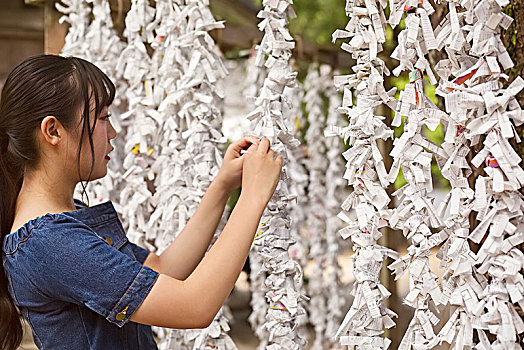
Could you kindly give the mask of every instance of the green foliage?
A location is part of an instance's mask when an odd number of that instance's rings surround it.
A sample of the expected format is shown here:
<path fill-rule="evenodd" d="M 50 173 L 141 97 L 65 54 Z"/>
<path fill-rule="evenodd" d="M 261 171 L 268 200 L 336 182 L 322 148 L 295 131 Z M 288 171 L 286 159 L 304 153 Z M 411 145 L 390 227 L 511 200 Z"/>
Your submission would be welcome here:
<path fill-rule="evenodd" d="M 290 31 L 294 37 L 300 36 L 312 43 L 319 45 L 325 45 L 331 43 L 331 35 L 337 29 L 343 29 L 349 20 L 344 11 L 345 5 L 345 0 L 302 0 L 294 2 L 293 7 L 298 16 L 290 22 Z M 259 6 L 262 6 L 262 0 L 251 0 Z"/>
<path fill-rule="evenodd" d="M 407 184 L 407 182 L 404 177 L 404 175 L 402 169 L 400 169 L 396 179 L 393 185 L 395 190 L 396 190 Z"/>

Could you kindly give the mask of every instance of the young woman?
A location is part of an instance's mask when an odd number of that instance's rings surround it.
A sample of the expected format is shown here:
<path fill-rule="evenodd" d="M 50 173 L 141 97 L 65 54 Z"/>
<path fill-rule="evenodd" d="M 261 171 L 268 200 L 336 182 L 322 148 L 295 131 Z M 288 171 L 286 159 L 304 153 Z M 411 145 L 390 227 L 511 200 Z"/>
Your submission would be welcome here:
<path fill-rule="evenodd" d="M 83 207 L 73 199 L 74 188 L 80 182 L 101 178 L 106 174 L 112 148 L 110 141 L 117 135 L 109 120 L 108 107 L 113 101 L 115 90 L 113 83 L 96 66 L 80 58 L 43 55 L 26 59 L 10 73 L 3 88 L 0 101 L 0 220 L 2 250 L 2 267 L 0 273 L 0 350 L 15 350 L 21 342 L 22 332 L 19 310 L 30 325 L 36 345 L 41 349 L 156 349 L 150 325 L 173 328 L 201 328 L 209 325 L 233 287 L 247 256 L 262 213 L 277 186 L 283 158 L 274 154 L 267 139 L 251 143 L 252 137 L 242 138 L 226 150 L 222 167 L 207 191 L 194 215 L 174 242 L 160 256 L 149 252 L 128 241 L 112 204 L 108 202 L 91 207 Z M 230 193 L 241 185 L 242 189 L 239 200 L 220 236 L 206 255 L 206 250 L 215 232 Z"/>

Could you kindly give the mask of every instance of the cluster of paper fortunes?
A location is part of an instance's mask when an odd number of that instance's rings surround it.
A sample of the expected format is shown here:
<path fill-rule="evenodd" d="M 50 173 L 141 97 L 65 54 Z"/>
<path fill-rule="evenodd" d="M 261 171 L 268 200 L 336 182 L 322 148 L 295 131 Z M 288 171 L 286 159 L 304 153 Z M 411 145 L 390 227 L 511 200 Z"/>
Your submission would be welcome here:
<path fill-rule="evenodd" d="M 331 160 L 328 156 L 328 147 L 327 143 L 331 141 L 340 142 L 340 138 L 333 138 L 327 139 L 323 137 L 323 130 L 327 127 L 326 110 L 330 110 L 329 116 L 338 125 L 336 109 L 340 103 L 340 98 L 332 86 L 331 68 L 324 64 L 320 68 L 315 64 L 311 64 L 304 82 L 305 92 L 305 109 L 309 126 L 305 135 L 308 152 L 308 157 L 305 162 L 309 175 L 309 182 L 307 190 L 306 216 L 307 234 L 305 238 L 309 246 L 309 259 L 313 263 L 307 274 L 308 283 L 307 294 L 310 299 L 306 306 L 311 324 L 314 330 L 314 341 L 311 345 L 311 349 L 319 349 L 332 348 L 335 341 L 336 322 L 340 322 L 344 299 L 341 294 L 343 290 L 340 284 L 340 267 L 337 260 L 339 243 L 336 234 L 341 227 L 339 222 L 333 222 L 333 216 L 339 211 L 339 202 L 335 199 L 340 198 L 339 192 L 346 186 L 340 176 L 343 172 L 343 163 L 340 158 L 339 150 L 342 145 L 333 143 L 332 147 Z M 337 104 L 326 106 L 324 101 L 327 97 L 328 102 Z M 340 181 L 331 181 L 329 174 Z"/>
<path fill-rule="evenodd" d="M 438 161 L 446 156 L 438 147 L 426 139 L 423 133 L 424 126 L 433 131 L 446 115 L 424 94 L 423 79 L 426 74 L 432 84 L 437 83 L 425 55 L 436 46 L 429 17 L 434 11 L 428 0 L 420 3 L 406 4 L 396 3 L 390 14 L 390 24 L 395 27 L 403 16 L 406 26 L 398 35 L 398 45 L 391 57 L 401 62 L 393 71 L 396 76 L 405 70 L 409 70 L 409 82 L 401 92 L 392 126 L 399 126 L 404 117 L 404 132 L 400 138 L 394 140 L 394 147 L 390 154 L 394 160 L 389 175 L 389 181 L 394 182 L 401 168 L 407 184 L 392 194 L 398 198 L 398 203 L 390 221 L 391 227 L 401 230 L 409 241 L 408 253 L 389 266 L 398 279 L 408 268 L 410 280 L 410 291 L 403 301 L 414 309 L 415 313 L 398 349 L 425 348 L 435 336 L 433 326 L 437 325 L 439 319 L 434 312 L 434 306 L 439 305 L 441 294 L 438 277 L 430 270 L 429 261 L 431 249 L 442 243 L 442 237 L 431 230 L 442 226 L 442 221 L 433 208 L 433 199 L 428 194 L 432 192 L 431 164 L 433 153 Z"/>
<path fill-rule="evenodd" d="M 513 20 L 501 11 L 508 0 L 448 1 L 449 12 L 434 31 L 429 18 L 434 11 L 428 0 L 390 1 L 389 23 L 393 28 L 403 19 L 406 27 L 398 34 L 398 45 L 391 56 L 400 62 L 392 74 L 409 71 L 409 82 L 400 93 L 398 102 L 391 98 L 393 91 L 385 92 L 382 82 L 387 69 L 376 57 L 384 40 L 385 17 L 382 10 L 386 1 L 347 1 L 346 8 L 350 21 L 344 30 L 336 30 L 332 39 L 352 38 L 341 47 L 351 53 L 358 63 L 352 68 L 357 74 L 335 77 L 335 85 L 344 90 L 344 100 L 340 110 L 349 115 L 349 126 L 344 128 L 328 127 L 326 135 L 339 134 L 349 140 L 350 149 L 343 154 L 348 161 L 345 177 L 353 187 L 353 192 L 343 204 L 339 217 L 349 225 L 340 231 L 344 237 L 351 237 L 356 250 L 354 271 L 356 282 L 355 300 L 339 331 L 341 344 L 364 349 L 374 347 L 387 348 L 389 341 L 380 337 L 384 323 L 371 332 L 370 327 L 386 314 L 378 307 L 388 291 L 373 293 L 367 285 L 361 283 L 361 272 L 366 272 L 364 279 L 370 280 L 373 270 L 376 277 L 386 250 L 367 248 L 367 255 L 361 254 L 377 237 L 377 228 L 388 226 L 402 231 L 409 241 L 408 253 L 388 266 L 398 277 L 409 269 L 410 291 L 403 301 L 416 310 L 398 349 L 430 349 L 443 342 L 449 343 L 452 349 L 519 349 L 517 334 L 524 332 L 524 323 L 515 310 L 515 303 L 523 307 L 524 285 L 521 270 L 524 263 L 523 253 L 516 247 L 524 241 L 523 196 L 519 193 L 524 177 L 520 158 L 509 143 L 511 137 L 521 142 L 510 120 L 519 125 L 524 122 L 524 115 L 514 96 L 524 88 L 524 81 L 519 77 L 504 90 L 501 85 L 508 78 L 502 71 L 513 65 L 500 39 L 499 27 L 507 29 Z M 392 136 L 379 118 L 362 121 L 370 115 L 361 108 L 374 108 L 383 103 L 395 110 L 394 127 L 404 123 L 403 135 L 395 141 L 390 155 L 394 161 L 390 171 L 386 173 L 379 150 L 373 140 Z M 442 111 L 424 94 L 424 77 L 434 86 L 438 83 L 426 56 L 430 50 L 445 50 L 449 58 L 440 61 L 434 68 L 440 79 L 436 92 L 445 99 L 446 112 Z M 437 210 L 432 199 L 428 194 L 432 192 L 431 167 L 433 155 L 443 175 L 450 182 L 451 190 Z M 407 184 L 392 194 L 397 198 L 395 210 L 386 209 L 389 199 L 383 189 L 396 179 L 401 168 Z M 433 249 L 440 246 L 439 257 L 445 270 L 441 285 L 437 276 L 430 270 L 429 261 Z M 423 126 L 434 131 L 441 124 L 446 127 L 445 142 L 439 146 L 425 139 Z M 450 306 L 450 317 L 437 334 L 434 328 L 440 321 L 438 315 L 446 305 Z M 467 183 L 472 171 L 471 166 L 483 169 L 486 175 L 477 177 L 474 191 Z M 481 142 L 485 146 L 468 162 L 469 149 Z M 470 230 L 470 214 L 474 211 L 479 224 Z M 355 88 L 357 103 L 353 108 L 350 88 Z M 477 253 L 470 250 L 470 241 L 481 245 Z M 496 336 L 496 341 L 490 342 L 486 332 Z M 475 345 L 474 329 L 478 340 Z"/>
<path fill-rule="evenodd" d="M 447 130 L 442 148 L 446 154 L 445 163 L 441 166 L 443 176 L 450 180 L 451 190 L 438 210 L 438 215 L 442 217 L 447 209 L 449 216 L 444 222 L 440 235 L 445 241 L 438 254 L 446 270 L 443 280 L 443 290 L 440 303 L 452 305 L 452 313 L 432 344 L 448 342 L 453 350 L 473 346 L 477 349 L 521 349 L 516 336 L 524 331 L 524 323 L 515 308 L 516 304 L 524 308 L 524 279 L 520 271 L 524 263 L 524 256 L 518 245 L 524 243 L 523 196 L 519 192 L 524 182 L 524 171 L 519 164 L 522 160 L 509 143 L 509 138 L 521 142 L 510 120 L 517 126 L 524 122 L 524 114 L 514 96 L 524 88 L 524 82 L 520 76 L 504 89 L 503 84 L 509 77 L 502 72 L 514 66 L 500 39 L 500 28 L 507 29 L 513 20 L 501 11 L 510 2 L 505 0 L 485 0 L 472 2 L 449 2 L 449 14 L 435 30 L 437 49 L 445 49 L 449 58 L 437 63 L 435 70 L 441 78 L 436 93 L 445 99 Z M 471 165 L 477 169 L 482 167 L 486 176 L 478 175 L 473 191 L 468 185 L 468 177 L 472 172 Z M 467 162 L 469 149 L 481 142 L 485 146 Z M 477 226 L 470 231 L 469 214 L 476 211 Z M 480 245 L 475 253 L 471 250 L 468 240 Z M 490 341 L 486 333 L 495 334 L 495 341 Z M 474 339 L 474 329 L 478 333 Z"/>
<path fill-rule="evenodd" d="M 309 206 L 307 191 L 309 179 L 306 164 L 309 154 L 305 144 L 301 144 L 300 146 L 288 149 L 288 167 L 287 165 L 288 177 L 292 180 L 289 184 L 289 192 L 296 196 L 296 200 L 291 202 L 289 208 L 291 225 L 290 230 L 291 239 L 294 243 L 288 248 L 290 258 L 298 262 L 300 266 L 305 267 L 308 263 L 308 249 L 309 241 L 305 237 L 307 233 L 307 221 Z M 283 105 L 283 113 L 284 117 L 289 123 L 290 132 L 299 140 L 305 124 L 305 116 L 302 109 L 305 95 L 304 85 L 297 80 L 294 88 L 286 88 L 283 93 L 283 99 L 292 103 Z M 305 312 L 297 316 L 297 332 L 299 337 L 303 339 L 307 339 L 309 335 L 307 327 L 311 320 L 307 307 L 310 303 L 304 303 Z M 307 293 L 306 286 L 302 284 L 300 292 L 305 296 Z M 293 58 L 290 62 L 292 66 L 295 66 Z"/>
<path fill-rule="evenodd" d="M 330 349 L 338 348 L 332 343 L 336 341 L 335 335 L 344 316 L 343 311 L 348 300 L 348 296 L 342 281 L 342 270 L 338 260 L 340 252 L 345 248 L 338 233 L 343 223 L 336 215 L 340 209 L 340 204 L 346 198 L 348 191 L 345 180 L 340 175 L 344 173 L 345 165 L 340 153 L 344 143 L 340 137 L 325 138 L 328 164 L 325 174 L 326 179 L 325 188 L 326 232 L 326 248 L 324 261 L 326 266 L 325 279 L 325 288 L 327 307 L 325 334 L 326 341 L 330 343 Z M 328 102 L 327 118 L 324 125 L 341 126 L 344 122 L 343 117 L 338 111 L 341 101 L 340 94 L 331 83 L 325 92 Z"/>
<path fill-rule="evenodd" d="M 312 349 L 322 349 L 325 342 L 325 331 L 327 320 L 327 308 L 325 294 L 325 287 L 323 282 L 324 262 L 326 247 L 326 231 L 325 216 L 326 212 L 324 203 L 325 193 L 325 182 L 324 173 L 328 165 L 325 156 L 325 142 L 322 136 L 324 113 L 321 93 L 325 84 L 330 81 L 326 75 L 320 76 L 317 65 L 311 64 L 304 84 L 305 92 L 305 108 L 309 125 L 305 136 L 308 147 L 309 157 L 305 162 L 309 173 L 309 182 L 307 194 L 308 202 L 307 224 L 309 248 L 309 257 L 313 262 L 307 290 L 307 294 L 310 299 L 307 309 L 315 334 L 315 340 L 312 345 Z"/>
<path fill-rule="evenodd" d="M 264 0 L 262 9 L 257 16 L 262 19 L 258 26 L 264 33 L 263 39 L 257 47 L 255 65 L 259 67 L 266 66 L 267 75 L 255 101 L 255 108 L 247 117 L 252 123 L 252 133 L 270 138 L 272 149 L 283 157 L 284 163 L 279 184 L 262 217 L 254 244 L 260 260 L 260 270 L 251 272 L 265 274 L 266 278 L 263 286 L 269 307 L 267 307 L 266 322 L 262 325 L 267 335 L 266 349 L 272 350 L 291 349 L 301 349 L 306 342 L 297 335 L 297 317 L 303 313 L 301 289 L 302 281 L 302 269 L 298 263 L 290 258 L 288 248 L 294 243 L 291 231 L 290 202 L 297 197 L 289 191 L 289 160 L 288 149 L 295 148 L 300 144 L 293 134 L 286 111 L 292 109 L 292 102 L 284 98 L 284 90 L 295 87 L 296 74 L 292 70 L 289 62 L 294 45 L 294 41 L 287 28 L 287 16 L 293 18 L 294 14 L 290 0 Z"/>
<path fill-rule="evenodd" d="M 296 195 L 296 200 L 289 203 L 290 229 L 290 235 L 293 242 L 288 249 L 290 257 L 302 266 L 307 265 L 307 241 L 303 238 L 306 227 L 307 205 L 307 197 L 306 193 L 308 181 L 308 177 L 304 162 L 307 156 L 306 149 L 302 146 L 288 149 L 287 169 L 289 176 L 293 181 L 289 183 L 289 192 Z M 249 322 L 255 334 L 259 339 L 259 349 L 265 349 L 268 341 L 268 332 L 264 326 L 268 307 L 265 295 L 267 291 L 264 286 L 267 275 L 267 271 L 261 268 L 263 260 L 254 248 L 250 253 L 250 268 L 253 273 L 250 276 L 251 307 L 252 311 L 249 317 Z M 287 87 L 282 94 L 282 99 L 290 103 L 284 104 L 282 112 L 285 120 L 289 121 L 289 130 L 297 139 L 304 123 L 304 117 L 302 111 L 302 103 L 304 99 L 304 90 L 302 85 L 297 81 L 294 87 Z M 266 67 L 259 67 L 254 64 L 257 51 L 253 48 L 251 57 L 247 62 L 247 77 L 244 91 L 246 100 L 251 106 L 258 96 L 255 96 L 263 85 L 267 72 Z M 300 337 L 307 338 L 307 333 L 305 327 L 308 321 L 307 312 L 297 316 L 297 331 Z M 245 134 L 250 134 L 252 130 L 245 130 Z"/>

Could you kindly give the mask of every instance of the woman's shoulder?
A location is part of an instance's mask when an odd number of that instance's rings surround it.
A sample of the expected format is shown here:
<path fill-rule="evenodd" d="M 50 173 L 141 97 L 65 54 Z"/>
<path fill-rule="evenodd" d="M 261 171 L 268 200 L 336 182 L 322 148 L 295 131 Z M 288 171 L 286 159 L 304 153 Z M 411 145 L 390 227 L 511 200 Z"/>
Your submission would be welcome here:
<path fill-rule="evenodd" d="M 62 237 L 65 233 L 72 234 L 76 231 L 80 230 L 81 231 L 89 230 L 88 226 L 84 225 L 80 222 L 72 217 L 62 213 L 49 213 L 37 217 L 26 222 L 15 231 L 5 236 L 3 242 L 3 250 L 5 254 L 12 254 L 18 250 L 20 246 L 29 241 L 33 243 L 37 243 L 37 241 L 53 241 Z"/>
<path fill-rule="evenodd" d="M 50 246 L 54 244 L 63 244 L 69 242 L 73 242 L 78 239 L 77 235 L 98 237 L 94 229 L 98 225 L 103 224 L 111 220 L 119 223 L 119 218 L 111 202 L 109 201 L 90 207 L 79 201 L 75 200 L 75 204 L 78 210 L 69 212 L 57 213 L 49 213 L 39 216 L 27 221 L 15 231 L 5 236 L 3 243 L 3 251 L 7 254 L 12 254 L 22 245 L 30 240 L 34 244 Z"/>

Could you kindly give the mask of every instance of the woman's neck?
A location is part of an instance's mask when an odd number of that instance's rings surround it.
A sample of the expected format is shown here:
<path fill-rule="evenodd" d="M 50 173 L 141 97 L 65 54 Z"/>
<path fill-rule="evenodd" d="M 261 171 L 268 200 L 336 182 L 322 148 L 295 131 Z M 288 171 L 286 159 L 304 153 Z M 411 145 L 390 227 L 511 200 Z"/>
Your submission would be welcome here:
<path fill-rule="evenodd" d="M 22 186 L 16 202 L 14 223 L 12 231 L 16 230 L 26 222 L 37 217 L 50 213 L 58 213 L 76 210 L 73 198 L 74 191 L 76 184 L 51 171 L 34 171 L 25 173 Z"/>

